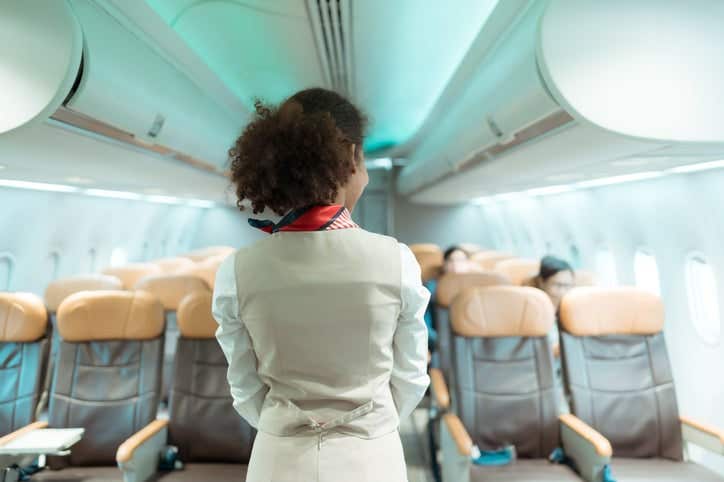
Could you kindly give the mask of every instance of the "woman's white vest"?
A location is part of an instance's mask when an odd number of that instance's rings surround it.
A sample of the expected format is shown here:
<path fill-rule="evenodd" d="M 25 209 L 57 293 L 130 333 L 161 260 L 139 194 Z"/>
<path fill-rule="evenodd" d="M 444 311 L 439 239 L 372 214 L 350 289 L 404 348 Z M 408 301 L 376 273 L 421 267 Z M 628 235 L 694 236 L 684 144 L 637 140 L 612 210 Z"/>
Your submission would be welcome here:
<path fill-rule="evenodd" d="M 400 250 L 396 240 L 355 228 L 332 231 L 298 232 L 281 232 L 238 252 L 236 256 L 236 272 L 240 317 L 248 329 L 258 361 L 258 374 L 270 388 L 258 424 L 259 430 L 275 435 L 322 434 L 332 431 L 364 438 L 375 438 L 393 431 L 398 427 L 399 421 L 389 384 L 393 360 L 392 343 L 400 310 L 401 272 Z"/>

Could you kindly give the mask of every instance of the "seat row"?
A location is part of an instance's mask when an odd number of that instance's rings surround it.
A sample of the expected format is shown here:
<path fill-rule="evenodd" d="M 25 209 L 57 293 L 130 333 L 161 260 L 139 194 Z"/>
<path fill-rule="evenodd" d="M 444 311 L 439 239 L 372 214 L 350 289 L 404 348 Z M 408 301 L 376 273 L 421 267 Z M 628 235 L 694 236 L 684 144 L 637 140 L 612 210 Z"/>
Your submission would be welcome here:
<path fill-rule="evenodd" d="M 0 351 L 3 381 L 0 404 L 0 430 L 8 434 L 0 439 L 0 447 L 29 431 L 45 428 L 85 428 L 84 436 L 67 457 L 48 457 L 48 469 L 34 475 L 33 480 L 105 480 L 144 481 L 157 475 L 158 461 L 167 455 L 167 445 L 178 447 L 178 457 L 185 465 L 185 470 L 163 473 L 163 480 L 243 480 L 255 433 L 234 410 L 226 379 L 227 361 L 214 336 L 216 324 L 211 315 L 211 293 L 201 291 L 190 293 L 179 303 L 177 317 L 179 335 L 176 346 L 167 420 L 156 418 L 162 391 L 162 368 L 164 353 L 164 307 L 156 297 L 145 291 L 104 291 L 80 292 L 67 297 L 57 310 L 58 352 L 53 371 L 47 422 L 31 422 L 41 392 L 43 371 L 49 350 L 48 317 L 42 301 L 32 294 L 0 293 Z M 14 461 L 0 457 L 4 467 Z"/>
<path fill-rule="evenodd" d="M 430 424 L 435 454 L 442 453 L 442 481 L 493 480 L 537 481 L 541 480 L 696 481 L 723 481 L 721 477 L 697 465 L 684 462 L 684 440 L 724 455 L 724 433 L 678 415 L 674 385 L 663 335 L 664 307 L 657 296 L 632 288 L 576 288 L 564 297 L 560 310 L 559 327 L 564 386 L 572 413 L 561 413 L 554 369 L 553 346 L 547 336 L 557 322 L 555 310 L 545 293 L 532 287 L 511 286 L 511 280 L 498 273 L 445 274 L 437 283 L 435 315 L 439 344 L 431 370 L 433 405 Z M 547 459 L 552 455 L 560 464 L 552 464 Z"/>

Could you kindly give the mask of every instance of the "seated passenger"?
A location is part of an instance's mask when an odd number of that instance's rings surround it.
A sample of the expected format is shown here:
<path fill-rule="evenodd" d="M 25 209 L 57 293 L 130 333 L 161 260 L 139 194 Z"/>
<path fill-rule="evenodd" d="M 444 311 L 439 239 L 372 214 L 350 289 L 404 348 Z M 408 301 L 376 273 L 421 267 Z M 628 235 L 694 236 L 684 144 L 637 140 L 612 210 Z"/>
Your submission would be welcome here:
<path fill-rule="evenodd" d="M 458 245 L 453 245 L 444 252 L 442 270 L 441 268 L 440 276 L 446 273 L 462 273 L 476 271 L 481 271 L 478 265 L 472 262 L 469 257 L 469 253 Z M 431 294 L 431 301 L 428 305 L 424 317 L 428 330 L 428 342 L 430 350 L 433 350 L 436 345 L 437 339 L 437 333 L 433 325 L 432 304 L 435 299 L 435 292 L 437 285 L 437 280 L 433 278 L 427 281 L 425 285 Z"/>

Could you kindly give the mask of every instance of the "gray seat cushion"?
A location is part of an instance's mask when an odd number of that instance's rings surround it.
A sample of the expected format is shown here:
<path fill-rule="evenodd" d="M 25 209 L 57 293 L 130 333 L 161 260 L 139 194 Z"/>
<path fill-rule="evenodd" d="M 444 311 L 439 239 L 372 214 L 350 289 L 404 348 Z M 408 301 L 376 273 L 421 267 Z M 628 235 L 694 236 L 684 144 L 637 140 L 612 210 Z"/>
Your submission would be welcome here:
<path fill-rule="evenodd" d="M 199 482 L 204 481 L 235 482 L 243 482 L 246 480 L 247 466 L 242 464 L 200 464 L 186 464 L 183 470 L 180 470 L 158 474 L 157 478 L 152 478 L 151 481 L 168 482 Z"/>
<path fill-rule="evenodd" d="M 558 482 L 575 481 L 580 482 L 582 479 L 577 476 L 571 469 L 566 466 L 553 464 L 544 459 L 518 459 L 512 464 L 501 466 L 481 466 L 473 465 L 471 472 L 471 482 L 548 482 Z"/>
<path fill-rule="evenodd" d="M 641 459 L 625 458 L 614 458 L 611 464 L 613 476 L 618 482 L 682 482 L 686 481 L 699 482 L 723 482 L 724 478 L 699 465 L 685 462 L 680 462 L 659 458 L 645 458 Z"/>

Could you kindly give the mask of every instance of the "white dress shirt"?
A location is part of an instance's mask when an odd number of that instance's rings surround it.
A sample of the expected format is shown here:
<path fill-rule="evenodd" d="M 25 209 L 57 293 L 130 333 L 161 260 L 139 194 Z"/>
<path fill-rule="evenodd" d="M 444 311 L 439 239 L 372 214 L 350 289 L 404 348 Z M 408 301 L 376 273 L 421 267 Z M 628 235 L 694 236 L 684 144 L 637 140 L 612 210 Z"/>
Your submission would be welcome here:
<path fill-rule="evenodd" d="M 391 392 L 400 418 L 408 417 L 421 400 L 429 384 L 427 369 L 428 338 L 424 315 L 430 296 L 429 291 L 422 285 L 420 268 L 413 254 L 407 246 L 400 242 L 401 272 L 401 307 L 393 342 L 394 363 L 390 379 Z M 239 315 L 234 256 L 232 255 L 223 262 L 218 271 L 215 283 L 212 309 L 214 317 L 220 325 L 215 335 L 229 363 L 228 376 L 234 408 L 250 425 L 257 427 L 262 407 L 269 388 L 264 384 L 257 373 L 257 360 L 248 331 Z"/>

